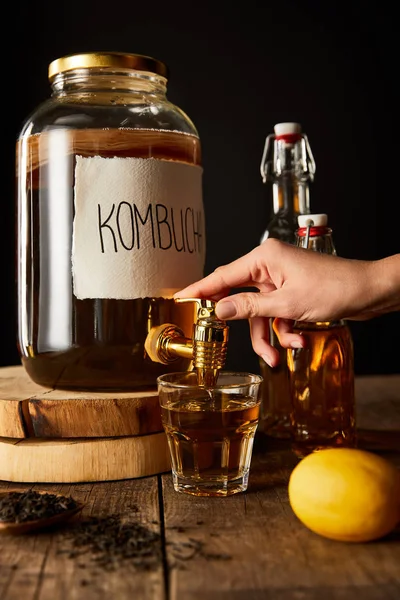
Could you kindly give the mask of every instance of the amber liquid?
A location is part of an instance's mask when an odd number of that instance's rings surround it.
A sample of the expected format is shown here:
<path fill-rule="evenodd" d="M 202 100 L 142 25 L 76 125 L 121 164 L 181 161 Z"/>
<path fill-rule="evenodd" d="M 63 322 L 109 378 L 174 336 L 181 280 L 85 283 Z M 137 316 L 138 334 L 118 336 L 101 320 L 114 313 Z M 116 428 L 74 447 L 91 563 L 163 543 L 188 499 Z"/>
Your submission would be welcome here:
<path fill-rule="evenodd" d="M 288 350 L 288 361 L 292 407 L 291 419 L 292 423 L 293 449 L 298 456 L 302 457 L 313 451 L 331 447 L 354 447 L 356 443 L 353 344 L 350 330 L 344 322 L 337 323 L 302 324 L 294 329 L 303 335 L 308 345 L 305 349 Z"/>
<path fill-rule="evenodd" d="M 71 268 L 74 174 L 76 154 L 83 156 L 155 158 L 201 165 L 200 143 L 197 137 L 176 132 L 124 129 L 62 129 L 31 136 L 18 141 L 17 148 L 18 184 L 18 289 L 19 323 L 18 346 L 23 364 L 32 380 L 45 386 L 69 389 L 130 390 L 146 387 L 155 387 L 157 376 L 165 372 L 187 370 L 191 363 L 186 359 L 179 359 L 167 366 L 152 362 L 144 350 L 144 342 L 150 327 L 171 321 L 181 327 L 187 336 L 191 336 L 194 319 L 194 307 L 190 305 L 175 305 L 172 299 L 146 298 L 129 300 L 111 299 L 89 299 L 79 300 L 73 295 Z"/>
<path fill-rule="evenodd" d="M 289 375 L 287 363 L 287 350 L 281 346 L 276 335 L 271 326 L 270 329 L 270 339 L 271 343 L 279 352 L 279 362 L 278 366 L 272 368 L 262 359 L 260 359 L 260 373 L 263 378 L 261 395 L 262 397 L 259 430 L 265 434 L 272 437 L 288 439 L 290 436 L 291 422 L 290 418 L 291 408 L 291 400 L 289 382 Z"/>
<path fill-rule="evenodd" d="M 286 439 L 290 438 L 291 419 L 290 421 L 291 403 L 289 384 L 289 374 L 287 364 L 287 350 L 282 347 L 273 328 L 273 321 L 271 317 L 269 327 L 270 344 L 279 351 L 279 364 L 275 367 L 270 367 L 264 360 L 260 359 L 260 373 L 263 378 L 263 382 L 261 390 L 261 412 L 259 430 L 269 437 Z M 263 237 L 274 238 L 290 244 L 295 244 L 295 232 L 297 228 L 297 216 L 307 208 L 305 199 L 308 195 L 307 189 L 308 185 L 305 181 L 300 185 L 296 178 L 293 174 L 288 172 L 272 184 L 274 189 L 270 200 L 272 204 L 278 199 L 279 208 L 273 216 Z"/>
<path fill-rule="evenodd" d="M 235 399 L 222 397 L 221 402 L 215 401 L 214 405 L 205 410 L 203 401 L 171 402 L 161 408 L 162 420 L 170 448 L 175 486 L 194 495 L 226 496 L 246 488 L 249 472 L 254 437 L 259 417 L 259 403 L 253 398 L 237 395 Z"/>

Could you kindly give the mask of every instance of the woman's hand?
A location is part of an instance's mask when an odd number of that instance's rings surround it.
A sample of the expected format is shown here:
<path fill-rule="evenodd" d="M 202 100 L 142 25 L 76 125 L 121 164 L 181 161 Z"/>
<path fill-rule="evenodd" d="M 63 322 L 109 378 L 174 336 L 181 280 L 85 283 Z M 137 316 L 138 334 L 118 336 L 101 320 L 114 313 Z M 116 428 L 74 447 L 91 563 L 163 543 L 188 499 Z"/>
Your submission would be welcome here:
<path fill-rule="evenodd" d="M 364 261 L 341 258 L 295 247 L 274 239 L 269 239 L 249 253 L 226 265 L 219 267 L 211 274 L 176 293 L 175 297 L 193 297 L 217 300 L 216 315 L 223 320 L 249 319 L 253 349 L 272 367 L 279 363 L 278 351 L 269 344 L 269 319 L 275 319 L 274 328 L 283 347 L 302 347 L 305 339 L 291 331 L 295 320 L 313 322 L 340 319 L 367 319 L 379 314 L 400 308 L 400 254 L 378 261 Z M 255 289 L 230 295 L 232 289 L 250 287 Z"/>

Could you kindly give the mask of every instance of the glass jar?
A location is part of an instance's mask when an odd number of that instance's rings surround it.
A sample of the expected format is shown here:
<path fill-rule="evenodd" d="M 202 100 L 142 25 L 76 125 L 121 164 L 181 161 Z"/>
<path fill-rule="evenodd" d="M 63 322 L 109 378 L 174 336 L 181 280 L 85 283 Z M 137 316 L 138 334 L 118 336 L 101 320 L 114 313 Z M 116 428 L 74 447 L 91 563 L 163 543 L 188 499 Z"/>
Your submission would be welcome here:
<path fill-rule="evenodd" d="M 177 325 L 190 337 L 196 314 L 195 306 L 173 303 L 173 293 L 203 276 L 205 253 L 205 224 L 202 191 L 201 145 L 196 128 L 187 115 L 167 99 L 167 67 L 159 60 L 139 55 L 106 52 L 71 55 L 53 61 L 48 68 L 52 93 L 25 122 L 17 142 L 17 190 L 18 212 L 17 246 L 18 294 L 18 346 L 22 362 L 32 380 L 42 385 L 67 389 L 130 390 L 156 386 L 156 379 L 161 373 L 190 369 L 191 360 L 180 359 L 168 366 L 152 362 L 145 352 L 144 341 L 151 327 L 167 322 Z"/>

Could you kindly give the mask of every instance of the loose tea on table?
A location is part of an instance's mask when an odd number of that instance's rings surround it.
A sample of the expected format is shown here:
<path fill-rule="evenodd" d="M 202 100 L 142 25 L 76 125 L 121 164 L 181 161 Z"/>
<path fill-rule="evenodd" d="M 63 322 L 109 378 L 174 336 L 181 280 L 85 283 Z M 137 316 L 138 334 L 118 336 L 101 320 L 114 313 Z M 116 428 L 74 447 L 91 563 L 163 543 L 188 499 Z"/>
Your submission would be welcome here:
<path fill-rule="evenodd" d="M 76 558 L 82 555 L 88 554 L 96 565 L 112 571 L 128 561 L 138 570 L 151 570 L 157 567 L 162 560 L 161 536 L 157 533 L 137 522 L 123 522 L 119 516 L 114 515 L 104 518 L 93 517 L 83 521 L 72 528 L 65 534 L 71 543 L 71 548 L 61 550 L 67 552 L 70 558 Z"/>
<path fill-rule="evenodd" d="M 89 557 L 92 566 L 112 571 L 129 564 L 137 571 L 149 571 L 154 570 L 161 566 L 165 559 L 163 552 L 163 537 L 158 533 L 153 531 L 145 525 L 135 521 L 123 519 L 118 514 L 103 518 L 93 517 L 82 521 L 63 533 L 67 543 L 59 552 L 68 554 L 71 559 L 81 559 L 79 566 L 83 568 L 89 566 L 83 562 L 85 556 Z M 168 543 L 172 560 L 168 567 L 172 569 L 179 569 L 186 568 L 184 564 L 195 558 L 202 558 L 206 560 L 230 560 L 231 556 L 224 553 L 207 552 L 204 541 L 189 538 L 184 541 L 174 541 Z M 186 529 L 178 528 L 183 533 Z"/>
<path fill-rule="evenodd" d="M 0 522 L 9 523 L 20 523 L 50 518 L 65 512 L 77 508 L 78 504 L 72 497 L 63 496 L 49 493 L 41 493 L 31 490 L 23 492 L 8 492 L 0 494 Z"/>

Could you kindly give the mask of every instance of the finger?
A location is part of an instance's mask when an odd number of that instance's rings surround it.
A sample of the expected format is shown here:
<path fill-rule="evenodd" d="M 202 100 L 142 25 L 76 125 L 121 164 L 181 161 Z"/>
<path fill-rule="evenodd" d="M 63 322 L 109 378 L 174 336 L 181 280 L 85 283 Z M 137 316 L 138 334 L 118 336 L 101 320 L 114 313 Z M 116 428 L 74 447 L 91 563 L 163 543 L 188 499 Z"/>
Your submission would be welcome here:
<path fill-rule="evenodd" d="M 230 291 L 230 287 L 226 285 L 223 279 L 214 272 L 206 277 L 182 289 L 174 294 L 174 298 L 206 298 L 217 301 L 228 295 Z"/>
<path fill-rule="evenodd" d="M 227 295 L 232 288 L 245 287 L 252 287 L 258 284 L 253 280 L 252 271 L 258 263 L 257 252 L 253 251 L 226 265 L 217 268 L 213 273 L 177 292 L 174 297 L 204 297 L 212 299 L 218 299 Z M 263 273 L 259 280 L 264 282 L 269 280 L 268 274 Z M 258 268 L 257 272 L 261 273 L 262 269 Z"/>
<path fill-rule="evenodd" d="M 269 319 L 257 317 L 249 320 L 252 345 L 254 350 L 269 366 L 274 367 L 279 364 L 279 352 L 270 344 L 269 335 Z"/>
<path fill-rule="evenodd" d="M 255 292 L 243 292 L 225 297 L 219 301 L 216 307 L 216 314 L 221 319 L 248 319 L 256 317 L 273 317 L 278 316 L 284 318 L 296 318 L 290 305 L 287 301 L 288 293 L 282 289 L 276 290 L 273 284 L 267 284 L 263 287 L 266 291 L 261 293 Z"/>
<path fill-rule="evenodd" d="M 293 329 L 294 321 L 289 319 L 275 318 L 273 324 L 273 328 L 275 332 L 282 347 L 287 348 L 302 348 L 306 346 L 304 337 L 297 333 L 293 333 Z"/>

